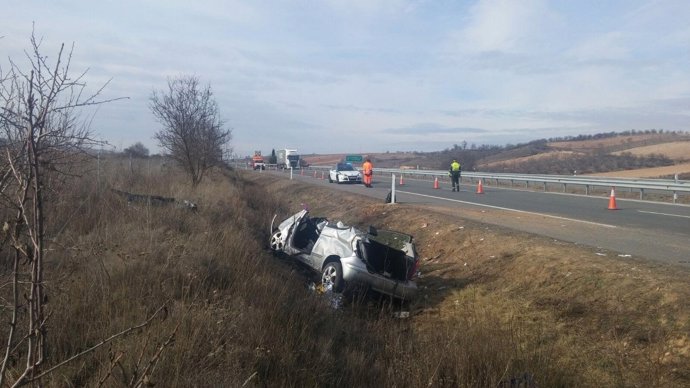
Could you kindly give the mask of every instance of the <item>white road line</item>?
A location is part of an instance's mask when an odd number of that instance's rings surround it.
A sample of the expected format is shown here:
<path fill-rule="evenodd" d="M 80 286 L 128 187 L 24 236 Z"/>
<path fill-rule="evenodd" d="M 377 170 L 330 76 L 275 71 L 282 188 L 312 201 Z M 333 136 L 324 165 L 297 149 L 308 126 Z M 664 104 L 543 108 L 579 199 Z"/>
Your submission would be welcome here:
<path fill-rule="evenodd" d="M 689 218 L 690 218 L 690 216 L 681 215 L 664 213 L 647 211 L 638 210 L 638 212 L 643 213 L 661 215 L 674 217 Z"/>
<path fill-rule="evenodd" d="M 476 206 L 485 207 L 501 210 L 511 211 L 520 213 L 536 215 L 556 219 L 569 221 L 582 223 L 604 227 L 609 228 L 617 228 L 617 226 L 613 225 L 606 224 L 588 221 L 569 218 L 565 217 L 557 216 L 546 214 L 515 209 L 509 208 L 490 205 L 480 204 L 472 202 L 458 200 L 416 193 L 397 190 L 396 192 L 401 193 L 437 199 L 472 205 Z"/>

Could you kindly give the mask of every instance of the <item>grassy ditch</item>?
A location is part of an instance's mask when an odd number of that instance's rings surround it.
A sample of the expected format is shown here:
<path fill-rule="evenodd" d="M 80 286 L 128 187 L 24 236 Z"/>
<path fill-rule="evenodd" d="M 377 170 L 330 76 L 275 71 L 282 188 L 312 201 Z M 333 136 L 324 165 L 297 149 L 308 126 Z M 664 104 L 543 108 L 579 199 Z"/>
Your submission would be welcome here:
<path fill-rule="evenodd" d="M 402 231 L 415 236 L 423 262 L 418 283 L 423 289 L 421 297 L 412 304 L 414 341 L 421 350 L 415 356 L 421 366 L 417 372 L 437 384 L 484 386 L 493 384 L 496 380 L 475 381 L 465 366 L 470 365 L 471 371 L 484 370 L 495 379 L 503 381 L 508 377 L 532 376 L 540 386 L 687 386 L 690 382 L 690 288 L 687 269 L 659 265 L 611 255 L 604 257 L 595 249 L 470 221 L 459 216 L 405 204 L 385 205 L 360 196 L 335 192 L 328 189 L 248 174 L 248 178 L 260 182 L 271 192 L 283 192 L 284 198 L 294 198 L 290 206 L 307 202 L 315 215 L 321 214 L 365 227 L 370 224 Z"/>
<path fill-rule="evenodd" d="M 49 298 L 48 367 L 117 333 L 140 324 L 159 311 L 149 325 L 139 328 L 58 369 L 42 381 L 44 386 L 131 386 L 151 384 L 162 387 L 273 386 L 481 387 L 530 381 L 539 386 L 681 386 L 690 383 L 688 368 L 688 288 L 685 275 L 650 266 L 603 262 L 585 249 L 568 246 L 402 206 L 391 207 L 366 199 L 252 172 L 216 172 L 193 191 L 176 169 L 160 163 L 114 160 L 101 161 L 100 172 L 76 181 L 49 206 L 47 281 Z M 412 317 L 398 320 L 391 314 L 401 307 L 383 298 L 356 298 L 337 311 L 329 307 L 328 301 L 308 290 L 304 270 L 267 252 L 270 220 L 275 213 L 282 217 L 300 209 L 306 203 L 314 213 L 362 226 L 372 224 L 414 234 L 423 259 L 422 296 L 408 306 Z M 128 201 L 111 189 L 192 200 L 200 206 L 198 210 Z M 11 269 L 2 264 L 2 284 L 7 285 Z M 0 291 L 5 300 L 11 290 L 6 285 Z M 10 367 L 10 376 L 23 366 Z M 4 339 L 8 327 L 0 328 Z M 7 263 L 7 248 L 1 254 Z"/>

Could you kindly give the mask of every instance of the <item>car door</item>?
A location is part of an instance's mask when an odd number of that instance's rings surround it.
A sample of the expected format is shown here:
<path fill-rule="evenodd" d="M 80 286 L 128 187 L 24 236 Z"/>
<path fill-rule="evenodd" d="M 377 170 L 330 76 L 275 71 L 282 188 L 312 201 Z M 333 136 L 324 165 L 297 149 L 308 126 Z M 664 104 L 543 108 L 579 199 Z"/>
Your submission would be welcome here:
<path fill-rule="evenodd" d="M 300 253 L 299 249 L 296 249 L 293 244 L 294 234 L 302 222 L 307 218 L 308 212 L 307 210 L 303 210 L 286 219 L 279 225 L 273 235 L 271 246 L 277 247 L 285 253 L 289 255 L 296 255 Z"/>

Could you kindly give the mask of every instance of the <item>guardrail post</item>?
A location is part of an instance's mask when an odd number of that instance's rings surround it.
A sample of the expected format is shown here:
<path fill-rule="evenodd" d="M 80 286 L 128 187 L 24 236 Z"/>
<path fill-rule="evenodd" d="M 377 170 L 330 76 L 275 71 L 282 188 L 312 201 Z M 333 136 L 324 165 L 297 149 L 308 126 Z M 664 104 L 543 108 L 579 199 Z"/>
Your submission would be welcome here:
<path fill-rule="evenodd" d="M 567 185 L 565 182 L 563 185 L 563 193 L 566 193 L 567 191 Z"/>
<path fill-rule="evenodd" d="M 590 185 L 585 185 L 585 195 L 589 195 L 590 193 Z"/>
<path fill-rule="evenodd" d="M 547 192 L 547 182 L 545 182 L 543 183 L 544 191 L 545 192 Z"/>
<path fill-rule="evenodd" d="M 640 191 L 640 200 L 643 200 L 644 194 L 644 188 L 641 188 Z"/>
<path fill-rule="evenodd" d="M 675 191 L 673 191 L 673 203 L 676 204 L 678 196 L 677 197 L 677 192 Z"/>
<path fill-rule="evenodd" d="M 391 191 L 391 203 L 394 204 L 396 203 L 396 190 L 395 192 L 396 187 L 395 183 L 396 181 L 396 177 L 394 173 L 392 174 Z"/>

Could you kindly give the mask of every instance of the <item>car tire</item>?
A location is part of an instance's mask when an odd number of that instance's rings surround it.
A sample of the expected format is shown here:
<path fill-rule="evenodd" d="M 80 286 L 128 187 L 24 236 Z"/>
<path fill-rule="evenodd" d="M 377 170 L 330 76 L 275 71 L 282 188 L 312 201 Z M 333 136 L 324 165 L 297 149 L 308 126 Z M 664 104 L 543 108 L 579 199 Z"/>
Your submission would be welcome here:
<path fill-rule="evenodd" d="M 321 282 L 322 280 L 322 285 L 326 290 L 330 285 L 330 289 L 334 292 L 338 293 L 342 292 L 344 288 L 344 284 L 342 267 L 341 263 L 337 261 L 333 261 L 326 264 L 323 268 Z"/>
<path fill-rule="evenodd" d="M 270 249 L 275 252 L 282 252 L 283 246 L 284 245 L 282 239 L 282 233 L 281 231 L 277 231 L 271 236 L 270 241 Z"/>

